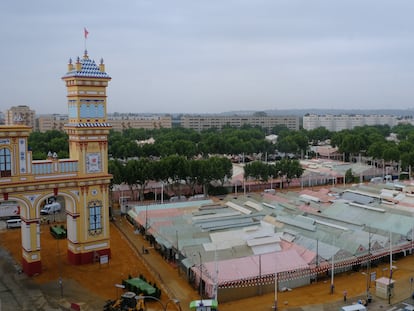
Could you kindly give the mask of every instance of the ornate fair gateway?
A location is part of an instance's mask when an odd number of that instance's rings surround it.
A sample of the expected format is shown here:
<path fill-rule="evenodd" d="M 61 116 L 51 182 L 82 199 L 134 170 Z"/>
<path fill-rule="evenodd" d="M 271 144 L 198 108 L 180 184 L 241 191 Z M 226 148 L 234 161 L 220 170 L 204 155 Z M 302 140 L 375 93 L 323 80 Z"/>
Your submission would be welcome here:
<path fill-rule="evenodd" d="M 111 125 L 106 122 L 107 111 L 106 88 L 111 78 L 105 71 L 103 60 L 98 65 L 88 57 L 86 49 L 83 57 L 77 59 L 74 64 L 69 60 L 68 71 L 62 78 L 66 84 L 69 116 L 69 123 L 64 126 L 69 138 L 69 159 L 59 159 L 52 149 L 45 160 L 32 160 L 32 153 L 28 145 L 28 138 L 32 128 L 22 125 L 0 126 L 0 203 L 15 202 L 20 206 L 22 253 L 22 268 L 27 275 L 31 276 L 42 272 L 40 233 L 41 218 L 40 211 L 46 201 L 58 198 L 64 202 L 67 230 L 67 253 L 69 262 L 75 265 L 90 263 L 98 256 L 110 257 L 109 206 L 109 184 L 112 176 L 108 172 L 108 136 Z M 15 116 L 18 121 L 20 116 Z"/>

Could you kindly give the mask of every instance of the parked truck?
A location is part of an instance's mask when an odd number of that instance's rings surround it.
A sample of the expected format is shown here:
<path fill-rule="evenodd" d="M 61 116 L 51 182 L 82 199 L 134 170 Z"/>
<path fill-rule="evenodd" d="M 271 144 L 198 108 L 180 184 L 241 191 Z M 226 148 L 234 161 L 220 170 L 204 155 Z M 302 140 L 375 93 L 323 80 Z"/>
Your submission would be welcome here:
<path fill-rule="evenodd" d="M 61 211 L 61 206 L 59 202 L 52 202 L 54 203 L 47 204 L 41 209 L 40 214 L 43 215 L 48 215 L 58 213 Z"/>
<path fill-rule="evenodd" d="M 0 219 L 5 219 L 16 218 L 20 217 L 20 208 L 17 202 L 4 202 L 0 203 Z"/>

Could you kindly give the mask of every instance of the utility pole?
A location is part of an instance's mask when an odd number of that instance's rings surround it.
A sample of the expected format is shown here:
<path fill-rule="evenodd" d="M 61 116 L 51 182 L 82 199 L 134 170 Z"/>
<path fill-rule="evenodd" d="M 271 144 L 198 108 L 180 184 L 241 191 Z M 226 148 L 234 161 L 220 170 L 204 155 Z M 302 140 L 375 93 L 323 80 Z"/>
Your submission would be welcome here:
<path fill-rule="evenodd" d="M 390 234 L 389 240 L 390 238 L 390 255 L 389 253 L 390 259 L 390 273 L 389 277 L 388 292 L 388 303 L 391 304 L 391 294 L 392 296 L 391 289 L 391 283 L 393 271 L 392 264 L 392 234 L 390 230 L 389 234 Z"/>
<path fill-rule="evenodd" d="M 331 294 L 334 294 L 334 263 L 335 251 L 332 255 L 332 261 L 331 265 L 332 263 L 331 274 L 331 281 L 330 290 Z M 333 239 L 333 244 L 335 247 L 335 243 L 336 241 L 335 236 L 333 236 L 334 240 Z"/>
<path fill-rule="evenodd" d="M 275 290 L 274 297 L 274 306 L 273 310 L 277 311 L 278 309 L 278 305 L 277 307 L 278 301 L 278 293 L 277 295 L 278 289 L 278 274 L 275 270 L 275 276 L 274 274 L 275 281 L 275 285 L 274 285 L 275 287 L 274 292 Z"/>
<path fill-rule="evenodd" d="M 148 224 L 148 205 L 146 205 L 145 214 L 145 236 L 147 236 Z"/>
<path fill-rule="evenodd" d="M 316 266 L 317 270 L 316 268 L 315 282 L 317 282 L 318 275 L 319 261 L 319 239 L 317 239 L 316 242 Z"/>
<path fill-rule="evenodd" d="M 202 277 L 202 257 L 200 252 L 198 252 L 200 265 L 200 282 L 199 286 L 200 296 L 200 306 L 203 306 L 203 294 Z M 197 254 L 193 254 L 194 257 Z"/>
<path fill-rule="evenodd" d="M 367 301 L 370 301 L 370 278 L 371 260 L 371 238 L 370 227 L 368 226 L 369 243 L 368 244 L 368 253 L 367 270 L 367 274 L 366 272 L 367 278 L 366 292 L 367 294 Z"/>

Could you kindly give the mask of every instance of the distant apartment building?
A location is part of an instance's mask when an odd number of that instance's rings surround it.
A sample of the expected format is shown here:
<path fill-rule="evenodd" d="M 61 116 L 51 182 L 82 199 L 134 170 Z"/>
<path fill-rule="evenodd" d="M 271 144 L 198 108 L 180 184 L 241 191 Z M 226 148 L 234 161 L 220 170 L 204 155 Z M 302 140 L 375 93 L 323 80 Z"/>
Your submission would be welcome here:
<path fill-rule="evenodd" d="M 239 128 L 245 125 L 259 126 L 265 129 L 269 132 L 276 126 L 285 126 L 291 130 L 299 130 L 300 121 L 298 116 L 245 116 L 247 115 L 239 116 L 235 115 L 229 116 L 212 116 L 208 115 L 204 116 L 197 116 L 187 115 L 181 117 L 181 126 L 184 128 L 192 129 L 200 132 L 212 128 L 221 129 L 226 126 L 229 126 Z"/>
<path fill-rule="evenodd" d="M 110 123 L 115 131 L 121 131 L 127 129 L 134 128 L 153 129 L 168 128 L 172 128 L 172 117 L 168 115 L 158 116 L 144 116 L 136 114 L 122 114 L 116 113 L 118 114 L 108 114 L 108 123 Z"/>
<path fill-rule="evenodd" d="M 398 124 L 397 117 L 390 115 L 347 115 L 343 114 L 341 115 L 307 115 L 303 116 L 303 128 L 307 130 L 315 129 L 319 127 L 323 127 L 330 131 L 335 132 L 347 129 L 352 129 L 358 126 L 362 126 L 369 125 L 367 126 L 380 125 L 388 125 L 392 127 Z"/>
<path fill-rule="evenodd" d="M 36 120 L 36 125 L 35 130 L 37 131 L 44 132 L 48 131 L 53 130 L 63 131 L 64 127 L 64 125 L 68 123 L 68 115 L 60 114 L 52 114 L 50 115 L 39 115 Z"/>
<path fill-rule="evenodd" d="M 28 106 L 24 105 L 20 105 L 18 106 L 14 106 L 7 110 L 5 114 L 5 124 L 6 126 L 15 125 L 24 125 L 29 126 L 33 128 L 35 125 L 35 111 L 30 109 Z"/>
<path fill-rule="evenodd" d="M 121 131 L 126 129 L 135 128 L 153 129 L 166 128 L 172 128 L 172 120 L 171 116 L 144 116 L 136 114 L 123 114 L 117 113 L 115 114 L 107 114 L 107 121 L 112 125 L 112 129 L 116 131 Z M 41 132 L 45 132 L 49 130 L 63 130 L 65 124 L 68 123 L 68 115 L 62 115 L 54 114 L 52 115 L 42 115 L 37 118 L 37 122 L 36 130 Z"/>

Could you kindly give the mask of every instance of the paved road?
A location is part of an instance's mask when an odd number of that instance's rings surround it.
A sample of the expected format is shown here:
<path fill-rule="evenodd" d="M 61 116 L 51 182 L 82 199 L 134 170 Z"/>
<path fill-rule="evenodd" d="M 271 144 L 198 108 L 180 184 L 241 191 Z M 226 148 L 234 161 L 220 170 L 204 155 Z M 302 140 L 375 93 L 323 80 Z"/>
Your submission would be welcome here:
<path fill-rule="evenodd" d="M 0 311 L 29 310 L 52 311 L 68 310 L 67 301 L 60 299 L 59 288 L 57 282 L 51 282 L 48 288 L 34 284 L 30 279 L 20 272 L 20 267 L 5 250 L 0 249 Z M 337 311 L 345 304 L 341 298 L 341 290 L 346 280 L 348 292 L 351 293 L 352 282 L 363 283 L 364 276 L 361 272 L 348 276 L 335 278 L 336 287 L 338 292 L 332 296 L 327 293 L 328 283 L 321 282 L 303 288 L 293 289 L 290 296 L 286 293 L 280 293 L 279 310 L 300 311 Z M 141 256 L 160 281 L 159 284 L 163 284 L 164 290 L 173 298 L 178 298 L 181 302 L 182 310 L 188 310 L 188 302 L 198 297 L 197 291 L 186 282 L 183 277 L 178 275 L 177 269 L 164 261 L 158 253 L 150 249 L 150 253 L 146 255 L 139 252 L 143 246 L 148 247 L 148 243 L 138 234 L 134 234 L 133 229 L 125 220 L 117 218 L 117 226 L 128 238 L 130 245 L 137 250 L 137 256 Z M 407 257 L 397 261 L 398 268 L 394 275 L 399 278 L 396 283 L 395 295 L 392 299 L 392 305 L 386 300 L 380 299 L 374 296 L 372 303 L 368 305 L 368 310 L 396 311 L 405 306 L 402 302 L 414 304 L 414 302 L 410 297 L 410 288 L 409 277 L 414 271 L 414 258 Z M 268 294 L 262 296 L 233 302 L 220 305 L 220 311 L 247 310 L 272 310 L 273 294 Z M 89 304 L 84 306 L 81 310 L 102 310 Z M 350 304 L 358 300 L 356 296 L 350 295 L 347 303 Z M 299 300 L 304 303 L 299 307 L 293 307 L 293 300 Z M 69 299 L 68 287 L 65 287 L 65 297 Z M 103 304 L 100 300 L 97 305 L 102 306 Z M 71 287 L 76 288 L 76 283 Z M 69 281 L 65 280 L 65 286 Z M 76 295 L 75 291 L 71 294 Z"/>
<path fill-rule="evenodd" d="M 0 249 L 0 311 L 33 310 L 47 311 L 58 310 L 64 310 L 59 307 L 59 301 L 48 299 L 47 300 L 40 289 L 30 281 L 30 279 L 20 272 L 20 266 L 15 263 L 13 259 L 4 249 Z"/>

